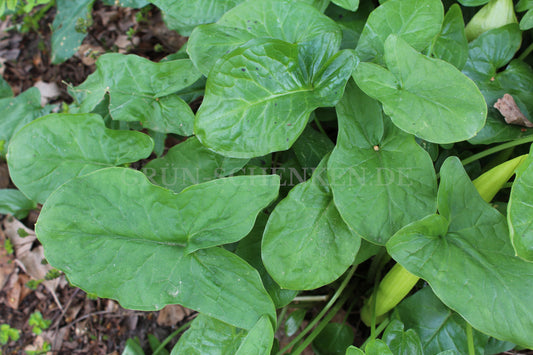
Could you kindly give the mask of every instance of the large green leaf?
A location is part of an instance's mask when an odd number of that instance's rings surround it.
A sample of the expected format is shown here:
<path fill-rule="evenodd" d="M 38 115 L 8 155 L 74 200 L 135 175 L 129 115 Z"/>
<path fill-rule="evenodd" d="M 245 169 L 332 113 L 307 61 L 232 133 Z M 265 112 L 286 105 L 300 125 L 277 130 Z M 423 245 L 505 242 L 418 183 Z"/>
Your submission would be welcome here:
<path fill-rule="evenodd" d="M 496 75 L 498 69 L 502 67 L 511 60 L 520 47 L 521 43 L 521 32 L 516 24 L 510 24 L 483 33 L 473 41 L 469 43 L 468 52 L 468 59 L 464 68 L 463 72 L 478 84 L 490 82 L 492 78 Z"/>
<path fill-rule="evenodd" d="M 205 97 L 196 117 L 195 132 L 202 144 L 218 153 L 231 157 L 246 158 L 266 155 L 271 152 L 288 149 L 296 140 L 306 126 L 310 113 L 318 107 L 334 105 L 342 95 L 345 84 L 351 73 L 355 61 L 350 51 L 342 51 L 331 57 L 322 54 L 314 59 L 316 63 L 311 63 L 308 48 L 278 40 L 253 40 L 233 51 L 217 61 L 207 81 Z M 327 43 L 322 43 L 322 48 L 330 48 L 325 52 L 335 52 Z"/>
<path fill-rule="evenodd" d="M 432 52 L 435 56 L 452 64 L 460 70 L 464 67 L 468 57 L 468 41 L 467 41 L 464 28 L 465 26 L 460 6 L 457 4 L 453 4 L 445 15 L 441 31 L 434 43 L 432 48 Z"/>
<path fill-rule="evenodd" d="M 85 82 L 78 86 L 69 90 L 80 105 L 80 112 L 91 112 L 104 97 L 107 92 L 110 98 L 109 107 L 109 113 L 114 120 L 125 121 L 140 121 L 143 126 L 157 132 L 174 133 L 186 136 L 191 135 L 194 118 L 194 114 L 188 105 L 175 93 L 195 83 L 202 76 L 194 67 L 193 63 L 187 59 L 155 63 L 147 59 L 134 55 L 125 55 L 112 53 L 101 56 L 96 63 L 97 69 L 95 73 L 91 74 Z"/>
<path fill-rule="evenodd" d="M 215 153 L 204 147 L 194 136 L 171 148 L 164 157 L 152 160 L 143 168 L 143 172 L 147 175 L 152 182 L 175 192 L 179 192 L 188 186 L 204 182 L 229 175 L 234 173 L 243 167 L 248 161 L 248 159 L 241 159 L 229 158 Z"/>
<path fill-rule="evenodd" d="M 387 249 L 391 256 L 409 271 L 427 281 L 435 293 L 447 306 L 456 311 L 475 328 L 494 337 L 528 347 L 533 346 L 533 310 L 531 306 L 533 291 L 533 264 L 518 258 L 515 254 L 509 238 L 506 220 L 498 211 L 482 200 L 463 168 L 457 157 L 447 158 L 440 171 L 441 180 L 438 197 L 439 214 L 431 215 L 400 230 L 387 244 Z"/>
<path fill-rule="evenodd" d="M 327 158 L 325 158 L 315 171 L 311 180 L 300 184 L 293 188 L 287 197 L 276 206 L 269 219 L 265 229 L 261 248 L 263 261 L 267 270 L 274 280 L 283 288 L 298 290 L 314 289 L 330 283 L 342 275 L 353 262 L 360 245 L 360 238 L 343 221 L 333 202 L 333 197 L 328 183 L 326 170 Z"/>
<path fill-rule="evenodd" d="M 428 154 L 415 142 L 414 137 L 399 130 L 382 113 L 379 103 L 366 95 L 350 80 L 343 98 L 337 106 L 337 112 L 339 119 L 339 134 L 337 145 L 332 154 L 328 166 L 328 175 L 336 206 L 344 220 L 351 228 L 368 241 L 382 245 L 398 230 L 405 225 L 436 211 L 436 179 L 432 161 Z"/>
<path fill-rule="evenodd" d="M 75 1 L 69 0 L 57 0 L 57 10 L 52 27 L 52 37 L 51 41 L 52 51 L 52 64 L 58 64 L 62 63 L 74 55 L 78 50 L 83 40 L 87 34 L 86 26 L 92 23 L 91 17 L 91 13 L 94 0 L 79 0 Z"/>
<path fill-rule="evenodd" d="M 4 148 L 0 148 L 0 155 L 4 156 L 6 154 L 8 145 L 13 135 L 25 125 L 39 117 L 50 112 L 51 107 L 41 107 L 40 102 L 41 97 L 38 88 L 30 88 L 14 98 L 6 98 L 0 99 L 0 111 L 4 113 L 0 119 L 0 141 L 4 141 Z"/>
<path fill-rule="evenodd" d="M 443 351 L 454 350 L 461 354 L 468 348 L 467 329 L 467 324 L 461 316 L 447 307 L 435 296 L 430 287 L 425 288 L 401 302 L 395 309 L 398 313 L 399 317 L 407 329 L 412 329 L 418 334 L 422 342 L 423 348 L 425 354 L 437 354 Z M 488 339 L 487 336 L 474 330 L 474 346 L 477 354 L 484 354 L 484 349 Z"/>
<path fill-rule="evenodd" d="M 440 0 L 389 0 L 374 10 L 369 16 L 356 48 L 356 53 L 361 61 L 368 61 L 373 60 L 379 63 L 383 62 L 384 48 L 385 42 L 390 35 L 394 34 L 403 39 L 410 45 L 419 51 L 427 47 L 436 36 L 440 33 L 444 15 L 443 5 Z"/>
<path fill-rule="evenodd" d="M 300 1 L 271 0 L 263 1 L 247 1 L 229 11 L 215 24 L 200 26 L 194 30 L 189 41 L 187 49 L 193 61 L 202 73 L 207 76 L 218 59 L 252 39 L 257 38 L 277 39 L 294 44 L 305 43 L 311 44 L 314 48 L 314 55 L 318 55 L 325 39 L 331 42 L 331 46 L 338 48 L 341 42 L 341 31 L 337 24 L 314 8 Z"/>
<path fill-rule="evenodd" d="M 237 350 L 242 342 L 247 333 L 244 329 L 240 329 L 204 314 L 199 314 L 192 323 L 190 328 L 180 337 L 178 342 L 172 350 L 171 355 L 223 355 L 236 354 Z"/>
<path fill-rule="evenodd" d="M 424 352 L 421 341 L 417 333 L 413 329 L 404 330 L 404 324 L 395 318 L 387 327 L 382 337 L 382 339 L 389 347 L 395 355 L 424 355 Z"/>
<path fill-rule="evenodd" d="M 390 116 L 395 125 L 405 131 L 413 134 L 425 140 L 436 143 L 449 143 L 461 141 L 472 137 L 483 127 L 487 113 L 487 107 L 482 95 L 474 83 L 452 65 L 441 60 L 427 57 L 419 53 L 399 37 L 391 35 L 385 43 L 385 59 L 388 70 L 376 64 L 370 63 L 360 63 L 353 74 L 357 83 L 366 94 L 381 101 L 383 105 L 384 112 Z"/>
<path fill-rule="evenodd" d="M 0 214 L 11 214 L 20 219 L 24 218 L 28 215 L 29 211 L 36 208 L 37 204 L 33 201 L 29 200 L 23 193 L 18 190 L 14 189 L 0 189 Z"/>
<path fill-rule="evenodd" d="M 533 84 L 533 71 L 529 65 L 519 60 L 512 60 L 503 72 L 499 69 L 504 66 L 511 60 L 520 47 L 521 43 L 521 32 L 515 23 L 485 32 L 475 40 L 469 44 L 469 58 L 464 68 L 463 72 L 475 81 L 483 94 L 489 108 L 487 121 L 484 127 L 476 136 L 469 140 L 472 144 L 487 144 L 512 140 L 533 133 L 533 130 L 523 130 L 521 126 L 509 125 L 504 121 L 501 114 L 493 107 L 494 103 L 506 93 L 512 95 L 515 101 L 525 116 L 533 120 L 533 94 L 530 89 Z"/>
<path fill-rule="evenodd" d="M 258 271 L 263 281 L 264 286 L 277 308 L 283 307 L 290 303 L 298 293 L 298 291 L 285 289 L 281 289 L 279 285 L 274 281 L 265 268 L 261 256 L 261 244 L 264 230 L 269 216 L 265 213 L 260 213 L 252 230 L 247 236 L 240 241 L 235 251 L 237 255 L 246 261 Z"/>
<path fill-rule="evenodd" d="M 509 225 L 509 229 L 512 242 L 517 255 L 529 261 L 533 261 L 533 198 L 532 194 L 533 182 L 533 145 L 529 155 L 518 169 L 516 178 L 512 186 L 510 199 L 509 200 L 507 217 Z"/>
<path fill-rule="evenodd" d="M 26 126 L 15 135 L 9 147 L 7 158 L 12 180 L 22 192 L 35 201 L 43 203 L 54 190 L 62 184 L 70 179 L 99 169 L 137 161 L 149 156 L 153 148 L 153 142 L 150 137 L 139 132 L 129 131 L 116 131 L 105 128 L 104 123 L 100 116 L 92 114 L 52 114 L 34 121 Z"/>
<path fill-rule="evenodd" d="M 141 172 L 123 168 L 107 168 L 73 179 L 63 185 L 50 196 L 43 207 L 36 229 L 37 235 L 44 247 L 46 257 L 50 264 L 66 273 L 70 282 L 101 297 L 116 299 L 125 307 L 144 310 L 159 309 L 168 304 L 181 304 L 241 328 L 251 329 L 262 315 L 274 316 L 274 307 L 256 270 L 236 255 L 216 246 L 237 241 L 245 236 L 251 229 L 258 212 L 276 198 L 279 187 L 279 177 L 275 175 L 265 176 L 245 176 L 220 179 L 189 187 L 179 194 L 151 184 Z"/>
<path fill-rule="evenodd" d="M 190 35 L 192 30 L 198 25 L 216 22 L 223 14 L 245 0 L 189 0 L 185 1 L 181 0 L 148 0 L 153 4 L 160 8 L 165 17 L 165 22 L 169 28 L 178 31 L 181 35 L 186 36 Z"/>

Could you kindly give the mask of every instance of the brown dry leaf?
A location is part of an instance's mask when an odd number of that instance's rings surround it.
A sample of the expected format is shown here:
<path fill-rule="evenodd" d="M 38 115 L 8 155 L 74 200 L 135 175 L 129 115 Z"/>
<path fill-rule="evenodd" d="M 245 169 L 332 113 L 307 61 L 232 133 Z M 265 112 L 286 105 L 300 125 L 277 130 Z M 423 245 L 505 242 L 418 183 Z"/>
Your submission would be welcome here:
<path fill-rule="evenodd" d="M 15 269 L 15 265 L 13 261 L 14 257 L 8 254 L 4 247 L 0 247 L 0 289 L 1 291 L 8 280 L 9 276 L 13 273 Z M 5 242 L 6 238 L 2 230 L 0 228 L 0 245 L 3 246 Z"/>
<path fill-rule="evenodd" d="M 33 343 L 34 344 L 29 345 L 24 348 L 25 351 L 32 351 L 37 352 L 42 349 L 43 346 L 45 341 L 44 337 L 41 335 L 37 335 L 34 340 Z M 47 352 L 46 355 L 50 355 L 53 353 L 51 352 Z"/>
<path fill-rule="evenodd" d="M 160 326 L 167 326 L 167 327 L 176 325 L 178 323 L 191 314 L 190 310 L 179 305 L 167 305 L 160 311 L 157 320 L 157 324 Z"/>
<path fill-rule="evenodd" d="M 78 305 L 70 306 L 67 310 L 65 316 L 65 321 L 66 323 L 70 323 L 74 321 L 78 315 L 83 305 L 81 304 L 76 304 Z"/>
<path fill-rule="evenodd" d="M 10 239 L 15 251 L 16 258 L 22 265 L 26 273 L 36 280 L 44 279 L 45 275 L 53 268 L 50 265 L 41 263 L 44 259 L 43 247 L 40 245 L 32 249 L 33 244 L 36 240 L 35 232 L 13 217 L 9 217 L 4 220 L 3 224 L 6 236 Z M 54 295 L 56 289 L 60 281 L 57 277 L 56 279 L 43 281 L 43 285 Z M 20 237 L 19 233 L 28 235 L 24 238 Z"/>
<path fill-rule="evenodd" d="M 26 275 L 15 272 L 11 274 L 9 279 L 4 288 L 5 294 L 5 299 L 4 303 L 9 307 L 13 309 L 17 309 L 22 301 L 31 291 L 31 290 L 24 286 L 31 279 Z"/>
<path fill-rule="evenodd" d="M 46 331 L 42 333 L 42 337 L 47 340 L 51 344 L 51 348 L 54 349 L 62 349 L 63 343 L 64 341 L 68 341 L 70 335 L 70 331 L 69 326 L 65 326 L 57 330 L 58 331 L 50 330 Z"/>
<path fill-rule="evenodd" d="M 123 54 L 126 53 L 130 46 L 131 48 L 132 44 L 128 36 L 124 35 L 119 35 L 115 41 L 115 45 L 117 46 L 119 50 L 118 52 Z"/>
<path fill-rule="evenodd" d="M 16 310 L 21 301 L 21 286 L 19 282 L 18 283 L 19 276 L 17 272 L 11 274 L 5 285 L 4 290 L 6 295 L 4 303 L 9 307 Z"/>
<path fill-rule="evenodd" d="M 77 57 L 81 59 L 82 63 L 87 66 L 93 66 L 96 62 L 99 56 L 105 53 L 105 49 L 100 46 L 96 46 L 89 44 L 82 44 L 76 54 Z"/>
<path fill-rule="evenodd" d="M 533 123 L 528 120 L 517 105 L 514 99 L 511 95 L 506 93 L 502 98 L 498 99 L 494 106 L 502 115 L 504 118 L 506 123 L 528 127 L 533 127 Z"/>

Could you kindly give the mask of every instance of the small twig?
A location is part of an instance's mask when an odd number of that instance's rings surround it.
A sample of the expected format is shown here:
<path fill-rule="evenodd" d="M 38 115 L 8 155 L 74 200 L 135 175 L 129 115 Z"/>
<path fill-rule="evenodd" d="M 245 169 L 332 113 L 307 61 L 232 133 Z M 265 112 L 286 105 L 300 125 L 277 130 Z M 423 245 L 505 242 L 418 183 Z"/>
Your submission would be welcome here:
<path fill-rule="evenodd" d="M 55 322 L 54 327 L 54 332 L 56 336 L 57 334 L 57 333 L 59 329 L 59 325 L 64 317 L 70 306 L 74 298 L 78 293 L 81 290 L 78 288 L 77 287 L 69 299 L 67 303 Z"/>
<path fill-rule="evenodd" d="M 71 326 L 75 324 L 93 316 L 96 316 L 105 315 L 110 318 L 117 317 L 124 317 L 124 314 L 111 314 L 116 312 L 112 311 L 96 311 L 98 312 L 93 312 L 85 315 L 67 324 L 67 326 Z M 140 312 L 135 312 L 130 315 L 142 315 L 146 313 Z"/>

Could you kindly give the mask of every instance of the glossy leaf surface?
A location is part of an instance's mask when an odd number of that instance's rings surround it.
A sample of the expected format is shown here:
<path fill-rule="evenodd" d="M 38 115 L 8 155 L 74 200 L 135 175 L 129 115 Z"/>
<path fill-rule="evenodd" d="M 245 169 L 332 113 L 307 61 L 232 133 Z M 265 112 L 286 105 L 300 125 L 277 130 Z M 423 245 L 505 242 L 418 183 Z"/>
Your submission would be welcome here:
<path fill-rule="evenodd" d="M 442 351 L 453 350 L 459 353 L 463 353 L 465 349 L 468 349 L 467 334 L 467 322 L 458 314 L 444 305 L 435 295 L 430 287 L 426 287 L 407 298 L 396 307 L 400 320 L 404 323 L 406 328 L 414 330 L 419 336 L 423 345 L 423 350 L 425 354 L 437 354 Z M 475 330 L 473 331 L 476 354 L 484 354 L 484 349 L 488 337 L 481 333 Z"/>
<path fill-rule="evenodd" d="M 143 171 L 153 183 L 178 193 L 188 186 L 212 180 L 216 178 L 227 176 L 241 169 L 248 161 L 248 159 L 243 159 L 229 158 L 215 153 L 207 149 L 198 141 L 196 137 L 190 137 L 189 139 L 171 148 L 164 157 L 152 160 L 143 169 Z"/>
<path fill-rule="evenodd" d="M 441 31 L 434 43 L 432 51 L 435 56 L 450 63 L 460 70 L 463 68 L 466 63 L 468 56 L 468 42 L 465 34 L 463 17 L 461 9 L 459 5 L 453 4 L 445 15 Z"/>
<path fill-rule="evenodd" d="M 125 307 L 143 310 L 159 309 L 168 304 L 181 304 L 241 328 L 251 329 L 262 315 L 274 316 L 274 305 L 264 289 L 258 272 L 240 258 L 222 248 L 210 247 L 237 241 L 246 235 L 251 228 L 258 212 L 276 197 L 280 179 L 276 176 L 238 177 L 221 179 L 193 186 L 178 194 L 151 184 L 141 172 L 122 168 L 109 168 L 76 178 L 61 186 L 45 203 L 36 230 L 39 239 L 44 246 L 47 261 L 68 275 L 70 282 L 101 297 L 116 299 Z"/>
<path fill-rule="evenodd" d="M 393 320 L 387 327 L 382 337 L 382 339 L 389 347 L 395 355 L 424 355 L 420 338 L 414 330 L 410 329 L 406 330 L 403 323 L 398 320 Z"/>
<path fill-rule="evenodd" d="M 266 268 L 275 281 L 283 288 L 298 290 L 318 288 L 331 282 L 338 278 L 353 262 L 360 245 L 360 238 L 343 221 L 333 202 L 333 197 L 328 183 L 326 169 L 327 157 L 315 171 L 311 180 L 300 184 L 293 188 L 285 199 L 278 204 L 272 213 L 266 226 L 261 247 L 263 260 Z"/>
<path fill-rule="evenodd" d="M 304 63 L 309 60 L 308 53 L 297 45 L 277 40 L 253 40 L 217 61 L 207 81 L 205 98 L 197 114 L 195 124 L 195 133 L 202 144 L 220 154 L 238 158 L 248 158 L 265 155 L 274 151 L 286 150 L 294 143 L 305 127 L 310 114 L 317 107 L 334 105 L 342 95 L 345 84 L 351 74 L 355 59 L 349 51 L 342 51 L 330 58 L 326 57 L 317 58 L 317 63 Z"/>
<path fill-rule="evenodd" d="M 43 203 L 54 190 L 62 184 L 75 177 L 100 169 L 132 162 L 148 157 L 152 150 L 154 144 L 148 136 L 139 132 L 127 131 L 116 131 L 105 128 L 104 123 L 100 116 L 92 114 L 52 114 L 34 121 L 19 131 L 12 140 L 7 157 L 12 180 L 22 192 L 35 201 Z"/>
<path fill-rule="evenodd" d="M 399 128 L 420 138 L 431 142 L 443 144 L 461 141 L 472 137 L 483 127 L 487 113 L 487 107 L 482 95 L 474 83 L 450 64 L 444 61 L 427 57 L 419 53 L 398 36 L 390 36 L 385 43 L 385 59 L 388 70 L 376 64 L 368 63 L 360 63 L 353 74 L 357 83 L 366 94 L 382 102 L 384 111 Z"/>
<path fill-rule="evenodd" d="M 277 39 L 294 44 L 305 43 L 314 47 L 315 54 L 319 55 L 322 42 L 326 40 L 330 42 L 331 48 L 340 46 L 341 37 L 340 28 L 336 23 L 316 9 L 300 1 L 272 0 L 264 1 L 247 1 L 225 13 L 219 21 L 215 24 L 204 26 L 200 26 L 192 33 L 188 46 L 188 51 L 194 63 L 205 76 L 209 76 L 209 73 L 218 59 L 252 39 L 262 38 Z"/>
<path fill-rule="evenodd" d="M 337 106 L 339 121 L 339 135 L 336 146 L 328 162 L 328 176 L 336 205 L 345 222 L 363 238 L 373 243 L 383 245 L 398 230 L 405 225 L 434 212 L 436 208 L 436 182 L 434 168 L 430 157 L 415 141 L 413 136 L 406 134 L 395 127 L 388 118 L 383 116 L 379 103 L 363 93 L 352 80 L 347 85 L 345 96 Z"/>
<path fill-rule="evenodd" d="M 194 355 L 218 355 L 235 354 L 243 339 L 247 334 L 244 329 L 240 329 L 204 314 L 199 314 L 194 320 L 190 328 L 180 337 L 178 342 L 172 350 L 171 355 L 179 355 L 183 354 Z"/>
<path fill-rule="evenodd" d="M 157 132 L 172 133 L 188 136 L 192 134 L 194 115 L 189 106 L 175 93 L 195 83 L 202 76 L 194 67 L 191 61 L 186 59 L 156 63 L 135 55 L 125 55 L 112 53 L 103 55 L 98 59 L 96 72 L 89 76 L 85 82 L 75 88 L 71 88 L 70 92 L 80 104 L 80 112 L 91 112 L 104 97 L 107 92 L 110 98 L 109 107 L 109 113 L 114 120 L 123 121 L 140 121 L 143 126 Z"/>
<path fill-rule="evenodd" d="M 484 33 L 469 44 L 469 57 L 463 72 L 475 81 L 483 94 L 489 108 L 487 121 L 484 127 L 476 136 L 469 140 L 472 144 L 487 144 L 512 140 L 531 133 L 531 130 L 522 131 L 522 127 L 507 124 L 499 113 L 493 107 L 497 100 L 507 93 L 511 95 L 517 104 L 528 118 L 533 114 L 533 95 L 529 89 L 533 83 L 533 71 L 529 65 L 516 59 L 509 62 L 518 50 L 521 43 L 521 33 L 516 24 L 510 24 Z M 506 65 L 505 70 L 500 69 Z"/>
<path fill-rule="evenodd" d="M 418 51 L 422 50 L 428 46 L 434 38 L 440 33 L 444 15 L 443 5 L 440 0 L 389 0 L 374 10 L 368 18 L 356 48 L 356 53 L 361 61 L 375 61 L 379 63 L 383 63 L 384 49 L 385 42 L 390 35 L 396 35 L 404 40 Z"/>
<path fill-rule="evenodd" d="M 477 329 L 496 338 L 513 342 L 520 345 L 532 346 L 533 316 L 530 305 L 533 292 L 533 263 L 529 263 L 515 256 L 513 248 L 510 242 L 505 218 L 480 197 L 457 158 L 448 158 L 440 170 L 441 178 L 438 199 L 439 215 L 431 215 L 400 230 L 387 244 L 387 249 L 393 258 L 409 271 L 427 281 L 431 286 L 435 293 L 447 306 L 456 311 Z M 509 316 L 513 319 L 513 323 L 508 323 Z"/>

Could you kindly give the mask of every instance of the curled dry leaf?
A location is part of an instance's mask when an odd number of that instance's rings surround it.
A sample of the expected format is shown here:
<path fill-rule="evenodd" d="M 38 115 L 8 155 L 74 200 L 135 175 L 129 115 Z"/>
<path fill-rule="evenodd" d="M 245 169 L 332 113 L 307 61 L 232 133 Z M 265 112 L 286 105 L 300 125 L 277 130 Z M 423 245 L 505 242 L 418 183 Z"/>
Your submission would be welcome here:
<path fill-rule="evenodd" d="M 190 310 L 179 305 L 167 305 L 160 311 L 157 320 L 157 324 L 160 326 L 173 326 L 177 324 L 191 314 L 191 310 Z"/>
<path fill-rule="evenodd" d="M 41 106 L 44 106 L 43 107 L 47 104 L 52 100 L 60 96 L 61 94 L 60 90 L 56 83 L 47 83 L 43 81 L 39 81 L 34 84 L 34 87 L 37 87 L 40 92 L 41 96 Z"/>
<path fill-rule="evenodd" d="M 511 95 L 506 93 L 502 98 L 498 99 L 494 106 L 502 115 L 504 118 L 506 123 L 528 127 L 533 127 L 533 123 L 528 120 L 517 105 L 514 99 Z"/>
<path fill-rule="evenodd" d="M 87 66 L 91 66 L 95 65 L 97 59 L 101 55 L 105 53 L 105 49 L 100 46 L 96 46 L 89 44 L 82 44 L 76 54 L 77 57 L 81 59 L 82 63 Z"/>
<path fill-rule="evenodd" d="M 9 217 L 4 220 L 3 225 L 5 231 L 5 235 L 9 238 L 13 246 L 15 252 L 16 258 L 24 268 L 26 273 L 33 278 L 37 280 L 44 279 L 47 272 L 53 268 L 48 264 L 44 264 L 41 262 L 45 259 L 42 245 L 32 249 L 33 244 L 36 240 L 35 232 L 27 227 L 18 220 L 12 217 Z M 43 285 L 54 295 L 61 279 L 57 278 L 56 279 L 43 281 Z M 21 237 L 21 235 L 26 235 L 25 237 Z"/>

